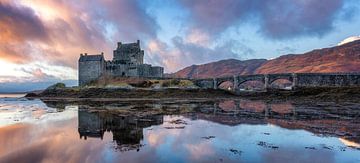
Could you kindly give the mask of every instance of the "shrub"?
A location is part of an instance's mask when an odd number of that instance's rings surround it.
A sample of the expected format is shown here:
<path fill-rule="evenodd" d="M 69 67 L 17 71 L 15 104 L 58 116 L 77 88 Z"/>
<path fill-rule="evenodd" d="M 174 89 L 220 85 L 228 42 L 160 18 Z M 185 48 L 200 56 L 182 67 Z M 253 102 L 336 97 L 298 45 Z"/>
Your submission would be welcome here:
<path fill-rule="evenodd" d="M 60 89 L 64 88 L 67 86 L 63 83 L 58 83 L 54 84 L 50 86 L 47 88 L 45 89 L 47 90 Z"/>

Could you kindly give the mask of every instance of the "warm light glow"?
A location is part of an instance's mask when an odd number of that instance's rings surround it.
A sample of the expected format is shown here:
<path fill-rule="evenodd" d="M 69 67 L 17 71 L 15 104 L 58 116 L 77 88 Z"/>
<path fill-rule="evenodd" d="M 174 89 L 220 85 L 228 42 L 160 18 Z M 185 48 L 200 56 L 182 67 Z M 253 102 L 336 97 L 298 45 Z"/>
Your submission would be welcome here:
<path fill-rule="evenodd" d="M 360 148 L 360 144 L 357 143 L 349 140 L 347 140 L 343 138 L 339 138 L 340 141 L 345 145 L 351 147 Z"/>

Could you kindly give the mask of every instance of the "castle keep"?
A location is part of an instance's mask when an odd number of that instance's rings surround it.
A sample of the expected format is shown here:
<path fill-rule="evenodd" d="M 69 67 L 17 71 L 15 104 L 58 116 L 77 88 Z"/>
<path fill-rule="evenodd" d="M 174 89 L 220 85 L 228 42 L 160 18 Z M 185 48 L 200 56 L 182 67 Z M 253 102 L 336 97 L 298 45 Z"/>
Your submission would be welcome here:
<path fill-rule="evenodd" d="M 104 57 L 103 53 L 95 55 L 80 54 L 78 71 L 79 79 L 79 84 L 80 86 L 84 85 L 89 82 L 98 79 L 102 75 L 107 75 L 119 77 L 163 77 L 163 67 L 155 66 L 148 64 L 143 64 L 144 52 L 140 47 L 140 41 L 138 40 L 134 43 L 128 43 L 124 44 L 119 41 L 117 47 L 113 52 L 113 61 L 106 61 Z"/>

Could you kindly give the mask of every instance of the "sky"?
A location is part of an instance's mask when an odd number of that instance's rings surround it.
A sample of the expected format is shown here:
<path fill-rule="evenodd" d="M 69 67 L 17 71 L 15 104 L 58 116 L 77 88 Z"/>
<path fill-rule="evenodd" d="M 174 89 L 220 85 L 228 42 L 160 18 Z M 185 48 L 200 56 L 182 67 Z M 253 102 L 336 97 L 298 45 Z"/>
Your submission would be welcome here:
<path fill-rule="evenodd" d="M 112 60 L 112 51 L 116 48 L 117 42 L 134 42 L 141 39 L 141 48 L 145 50 L 145 62 L 154 65 L 163 66 L 167 73 L 175 72 L 180 69 L 194 64 L 200 64 L 225 59 L 233 58 L 241 60 L 259 58 L 272 59 L 285 54 L 298 54 L 314 49 L 335 46 L 348 37 L 359 38 L 360 20 L 360 1 L 356 0 L 192 0 L 79 0 L 75 1 L 67 0 L 0 0 L 0 92 L 15 89 L 42 87 L 43 85 L 59 81 L 66 81 L 71 84 L 77 83 L 77 64 L 80 53 L 97 54 L 104 52 L 107 60 Z"/>

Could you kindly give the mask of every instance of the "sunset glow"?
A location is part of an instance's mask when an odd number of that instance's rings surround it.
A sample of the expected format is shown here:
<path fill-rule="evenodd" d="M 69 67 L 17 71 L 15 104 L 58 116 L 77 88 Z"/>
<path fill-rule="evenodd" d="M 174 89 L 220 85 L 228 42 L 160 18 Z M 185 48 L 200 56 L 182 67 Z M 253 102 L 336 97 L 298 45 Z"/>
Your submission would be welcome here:
<path fill-rule="evenodd" d="M 21 0 L 10 1 L 0 0 L 0 7 L 0 58 L 2 66 L 0 73 L 0 82 L 19 82 L 19 78 L 30 78 L 34 81 L 43 81 L 48 79 L 41 79 L 22 70 L 30 65 L 42 65 L 48 68 L 38 67 L 25 70 L 32 71 L 37 69 L 59 80 L 77 80 L 77 60 L 80 53 L 94 54 L 104 52 L 107 59 L 111 59 L 117 41 L 133 42 L 138 39 L 142 40 L 142 47 L 145 51 L 145 62 L 164 67 L 167 73 L 176 71 L 189 65 L 198 64 L 229 58 L 241 59 L 263 58 L 268 59 L 291 53 L 302 53 L 309 50 L 336 45 L 346 38 L 359 35 L 358 30 L 360 23 L 360 3 L 354 0 L 314 1 L 289 1 L 285 3 L 278 1 L 264 2 L 260 1 L 228 0 L 222 2 L 214 1 L 207 3 L 194 2 L 186 0 L 171 1 L 149 0 L 142 1 L 112 0 L 87 1 Z M 324 11 L 320 14 L 316 11 L 320 8 Z M 58 68 L 49 68 L 51 64 Z M 291 11 L 298 13 L 293 15 Z"/>

